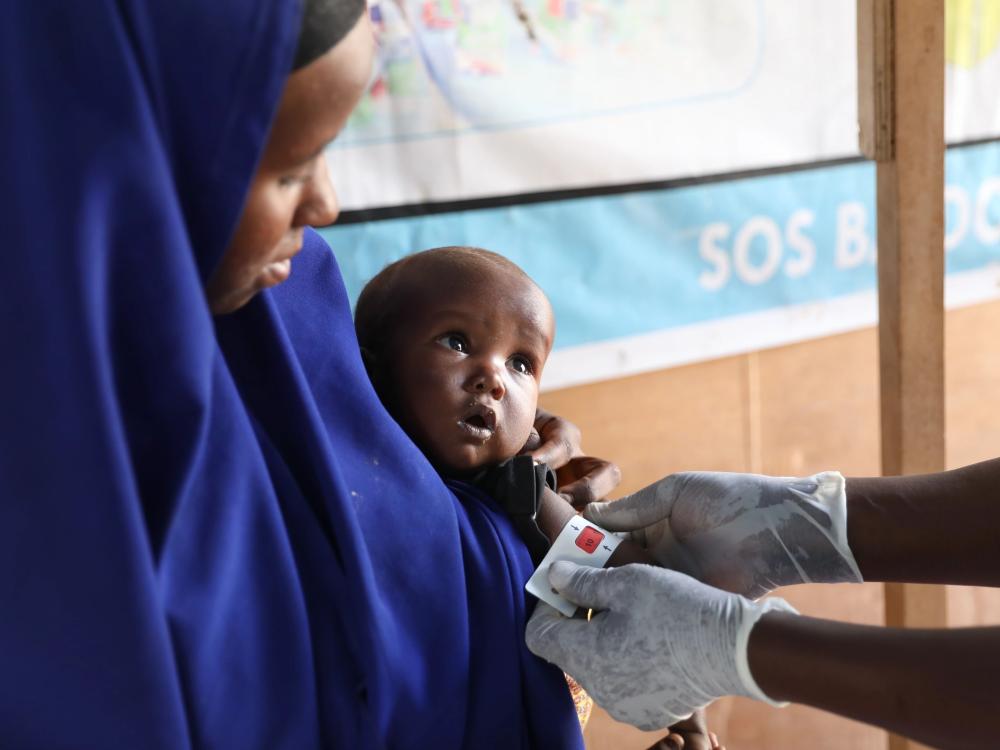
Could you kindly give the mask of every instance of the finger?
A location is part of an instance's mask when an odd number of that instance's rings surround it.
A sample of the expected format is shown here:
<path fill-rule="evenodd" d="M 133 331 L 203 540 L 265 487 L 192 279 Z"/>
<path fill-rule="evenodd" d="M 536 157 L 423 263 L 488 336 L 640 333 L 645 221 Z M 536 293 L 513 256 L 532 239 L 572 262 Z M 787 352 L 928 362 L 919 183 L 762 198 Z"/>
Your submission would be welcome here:
<path fill-rule="evenodd" d="M 573 446 L 569 439 L 558 433 L 547 439 L 543 437 L 544 442 L 537 449 L 528 452 L 536 462 L 546 464 L 553 470 L 561 468 L 569 462 L 573 456 Z"/>
<path fill-rule="evenodd" d="M 674 474 L 623 499 L 607 502 L 598 502 L 587 505 L 583 512 L 584 517 L 603 528 L 614 531 L 633 530 L 645 527 L 662 520 L 669 515 L 684 483 L 683 475 Z"/>
<path fill-rule="evenodd" d="M 568 484 L 580 478 L 594 473 L 603 466 L 612 465 L 611 462 L 605 460 L 597 457 L 577 454 L 569 462 L 556 471 L 556 475 L 560 486 Z"/>
<path fill-rule="evenodd" d="M 526 626 L 525 641 L 530 651 L 541 658 L 558 665 L 566 671 L 570 671 L 574 665 L 568 664 L 567 649 L 569 653 L 589 653 L 586 649 L 581 648 L 587 622 L 565 617 L 554 608 L 540 600 Z"/>
<path fill-rule="evenodd" d="M 672 732 L 664 737 L 647 750 L 683 750 L 685 745 L 684 738 L 680 735 Z"/>
<path fill-rule="evenodd" d="M 520 455 L 526 453 L 530 454 L 541 446 L 542 440 L 538 432 L 534 427 L 532 429 L 525 444 L 519 452 Z"/>
<path fill-rule="evenodd" d="M 566 496 L 574 507 L 579 510 L 592 503 L 601 500 L 613 491 L 620 483 L 621 475 L 619 468 L 613 463 L 597 459 L 588 459 L 592 464 L 583 476 L 560 487 L 559 494 Z"/>
<path fill-rule="evenodd" d="M 679 735 L 684 738 L 687 750 L 711 750 L 711 743 L 705 725 L 705 718 L 703 710 L 697 710 L 688 718 L 671 725 L 668 729 L 673 733 Z"/>
<path fill-rule="evenodd" d="M 578 565 L 569 561 L 557 561 L 550 566 L 548 576 L 550 584 L 562 596 L 578 606 L 594 609 L 608 609 L 612 607 L 613 597 L 609 589 L 610 575 L 614 573 L 615 569 L 602 569 Z"/>

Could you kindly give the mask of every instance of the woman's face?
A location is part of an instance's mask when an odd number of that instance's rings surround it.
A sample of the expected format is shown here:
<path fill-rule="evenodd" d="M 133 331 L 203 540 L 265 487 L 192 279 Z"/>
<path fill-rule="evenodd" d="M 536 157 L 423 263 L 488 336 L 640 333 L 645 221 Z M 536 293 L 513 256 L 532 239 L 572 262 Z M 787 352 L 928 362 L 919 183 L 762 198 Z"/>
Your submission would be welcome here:
<path fill-rule="evenodd" d="M 291 259 L 301 248 L 305 225 L 325 226 L 336 219 L 339 209 L 323 153 L 325 146 L 336 136 L 364 92 L 372 65 L 373 37 L 364 13 L 350 33 L 327 53 L 289 76 L 266 144 L 233 237 L 216 271 L 208 281 L 206 292 L 212 314 L 225 314 L 244 306 L 258 291 L 281 283 L 290 275 Z"/>

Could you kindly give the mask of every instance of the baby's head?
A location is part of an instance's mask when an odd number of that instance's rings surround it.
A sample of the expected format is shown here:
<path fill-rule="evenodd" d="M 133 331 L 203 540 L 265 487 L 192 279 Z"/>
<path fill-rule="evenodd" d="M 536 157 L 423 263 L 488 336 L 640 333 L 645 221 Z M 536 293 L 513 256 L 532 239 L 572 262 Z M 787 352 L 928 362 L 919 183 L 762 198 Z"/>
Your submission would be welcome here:
<path fill-rule="evenodd" d="M 526 443 L 532 431 L 542 369 L 552 348 L 555 317 L 543 291 L 516 265 L 495 253 L 471 247 L 446 247 L 421 252 L 391 264 L 371 280 L 362 291 L 356 307 L 356 329 L 369 374 L 386 407 L 439 470 L 448 475 L 466 475 L 516 455 Z"/>

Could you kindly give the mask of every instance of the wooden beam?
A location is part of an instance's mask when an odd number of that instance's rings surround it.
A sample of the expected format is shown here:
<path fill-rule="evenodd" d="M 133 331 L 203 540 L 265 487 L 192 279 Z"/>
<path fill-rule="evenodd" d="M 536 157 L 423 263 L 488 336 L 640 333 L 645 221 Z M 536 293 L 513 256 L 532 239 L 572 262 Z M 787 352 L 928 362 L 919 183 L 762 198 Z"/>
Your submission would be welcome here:
<path fill-rule="evenodd" d="M 877 212 L 882 451 L 882 471 L 886 476 L 944 470 L 944 138 L 944 0 L 858 0 L 859 131 L 863 153 L 877 160 Z M 947 624 L 945 587 L 886 584 L 885 591 L 886 624 L 899 627 L 940 627 Z M 914 750 L 922 745 L 890 735 L 890 750 Z"/>
<path fill-rule="evenodd" d="M 892 16 L 893 2 L 884 0 L 858 0 L 857 7 L 858 107 L 860 152 L 870 160 L 887 161 L 893 158 L 894 93 L 893 86 L 893 21 Z"/>

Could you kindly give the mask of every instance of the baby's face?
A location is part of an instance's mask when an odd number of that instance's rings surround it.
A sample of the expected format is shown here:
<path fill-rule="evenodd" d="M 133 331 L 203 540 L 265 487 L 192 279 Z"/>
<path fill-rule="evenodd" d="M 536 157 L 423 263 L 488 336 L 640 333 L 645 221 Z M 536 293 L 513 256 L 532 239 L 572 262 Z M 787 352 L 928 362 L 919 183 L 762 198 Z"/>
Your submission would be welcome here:
<path fill-rule="evenodd" d="M 403 427 L 441 472 L 454 475 L 466 474 L 516 455 L 527 441 L 533 425 L 542 370 L 551 348 L 554 334 L 553 314 L 546 298 L 531 282 L 505 269 L 492 269 L 458 280 L 433 279 L 390 343 L 388 360 L 381 369 L 390 382 L 392 409 Z"/>

